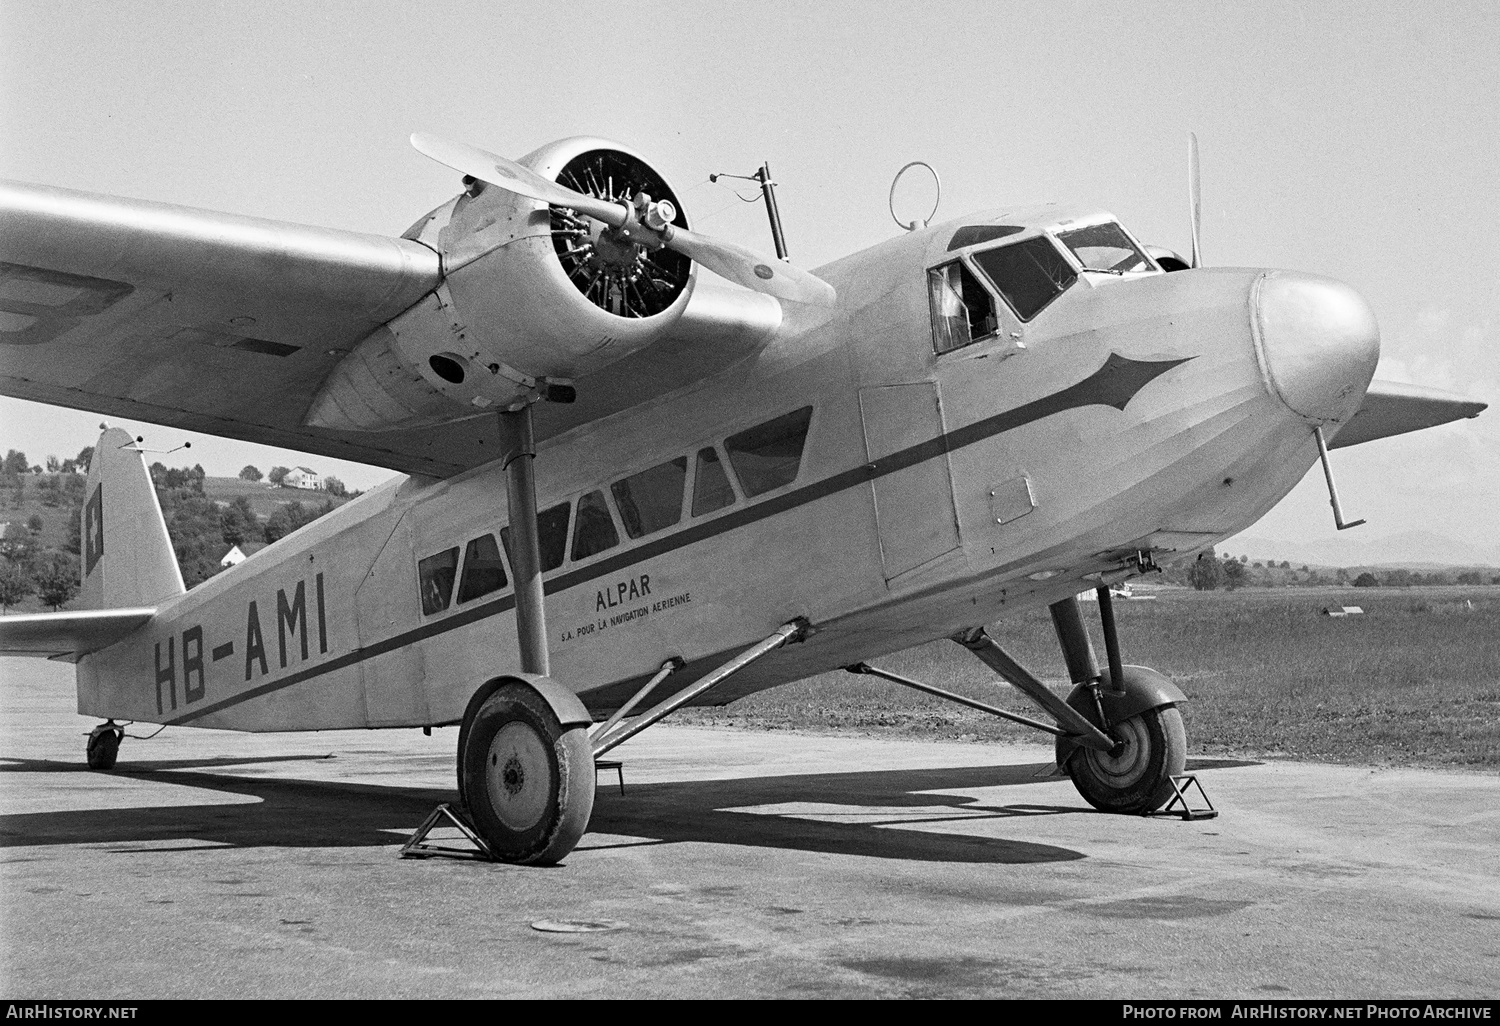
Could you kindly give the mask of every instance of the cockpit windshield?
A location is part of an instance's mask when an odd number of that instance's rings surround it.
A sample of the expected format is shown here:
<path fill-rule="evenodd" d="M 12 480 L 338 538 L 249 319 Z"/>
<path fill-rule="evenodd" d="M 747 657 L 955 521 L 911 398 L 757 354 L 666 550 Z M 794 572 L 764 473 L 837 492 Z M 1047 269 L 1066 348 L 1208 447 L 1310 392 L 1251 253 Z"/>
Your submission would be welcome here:
<path fill-rule="evenodd" d="M 1153 265 L 1128 237 L 1117 223 L 1107 222 L 1057 233 L 1057 238 L 1074 253 L 1087 271 L 1121 274 L 1154 270 Z"/>

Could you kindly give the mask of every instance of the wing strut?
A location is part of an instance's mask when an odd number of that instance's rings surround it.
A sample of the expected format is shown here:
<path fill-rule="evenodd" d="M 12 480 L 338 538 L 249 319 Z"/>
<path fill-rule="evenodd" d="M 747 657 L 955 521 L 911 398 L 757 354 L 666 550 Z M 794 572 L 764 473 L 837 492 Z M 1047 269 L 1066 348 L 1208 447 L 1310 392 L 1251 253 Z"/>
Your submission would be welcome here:
<path fill-rule="evenodd" d="M 806 634 L 810 625 L 804 618 L 798 618 L 781 626 L 776 632 L 704 677 L 693 685 L 653 707 L 629 725 L 616 728 L 606 735 L 602 732 L 593 739 L 593 755 L 595 759 L 662 719 L 678 708 L 712 688 L 743 668 L 790 642 L 801 640 Z M 656 681 L 667 674 L 669 662 L 663 664 Z"/>
<path fill-rule="evenodd" d="M 516 411 L 502 411 L 499 415 L 499 425 L 506 461 L 508 512 L 513 548 L 510 554 L 515 580 L 514 584 L 516 622 L 521 668 L 526 673 L 550 676 L 550 666 L 538 528 L 534 469 L 535 451 L 532 408 L 529 404 Z"/>

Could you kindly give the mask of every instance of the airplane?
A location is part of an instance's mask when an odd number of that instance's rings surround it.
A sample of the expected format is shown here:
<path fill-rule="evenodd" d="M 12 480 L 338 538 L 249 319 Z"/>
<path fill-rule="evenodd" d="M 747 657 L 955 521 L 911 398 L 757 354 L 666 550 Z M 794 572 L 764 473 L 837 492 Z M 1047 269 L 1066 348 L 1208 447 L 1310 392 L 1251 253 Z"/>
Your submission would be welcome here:
<path fill-rule="evenodd" d="M 1181 690 L 1158 671 L 1123 663 L 1109 588 L 1168 562 L 1196 557 L 1258 520 L 1321 459 L 1338 527 L 1344 524 L 1326 451 L 1478 414 L 1485 404 L 1413 386 L 1373 381 L 1380 336 L 1370 305 L 1349 285 L 1310 273 L 1205 266 L 1200 258 L 1196 140 L 1190 154 L 1191 258 L 1143 244 L 1109 212 L 1061 206 L 993 209 L 911 230 L 811 271 L 692 230 L 676 189 L 635 149 L 599 138 L 564 138 L 515 160 L 422 133 L 411 144 L 462 177 L 462 191 L 394 239 L 14 182 L 0 188 L 0 394 L 391 468 L 401 475 L 186 591 L 138 441 L 119 427 L 103 430 L 88 471 L 77 609 L 0 619 L 0 652 L 73 661 L 80 714 L 103 718 L 86 745 L 91 768 L 114 767 L 126 720 L 253 732 L 460 726 L 455 766 L 459 801 L 493 858 L 532 865 L 562 861 L 588 828 L 599 757 L 686 704 L 718 704 L 836 668 L 877 675 L 1022 722 L 1055 737 L 1057 763 L 1089 804 L 1108 813 L 1147 814 L 1165 804 L 1186 761 Z M 1039 705 L 1047 719 L 1031 719 L 873 667 L 870 659 L 943 637 L 955 639 Z M 1008 654 L 984 626 L 1041 604 L 1050 608 L 1072 689 L 1063 698 Z M 1101 667 L 1075 595 L 1095 590 L 1107 656 Z M 760 177 L 783 254 L 767 171 Z"/>

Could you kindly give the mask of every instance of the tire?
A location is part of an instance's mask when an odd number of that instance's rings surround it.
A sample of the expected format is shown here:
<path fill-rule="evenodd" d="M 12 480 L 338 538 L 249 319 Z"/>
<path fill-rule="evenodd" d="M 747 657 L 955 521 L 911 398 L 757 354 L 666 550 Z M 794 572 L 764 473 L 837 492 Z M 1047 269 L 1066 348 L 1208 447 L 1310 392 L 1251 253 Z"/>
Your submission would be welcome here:
<path fill-rule="evenodd" d="M 112 730 L 103 730 L 91 736 L 86 746 L 86 758 L 88 767 L 93 770 L 108 771 L 115 766 L 123 734 Z"/>
<path fill-rule="evenodd" d="M 1174 792 L 1171 777 L 1183 773 L 1186 759 L 1186 738 L 1180 712 L 1173 706 L 1164 706 L 1142 712 L 1112 726 L 1111 733 L 1122 741 L 1123 746 L 1117 754 L 1079 747 L 1067 758 L 1066 768 L 1080 794 L 1090 805 L 1104 812 L 1144 815 L 1155 811 L 1168 801 Z"/>
<path fill-rule="evenodd" d="M 585 726 L 564 729 L 546 701 L 523 683 L 504 684 L 485 699 L 473 717 L 459 753 L 463 794 L 471 819 L 497 859 L 512 863 L 542 865 L 555 864 L 568 855 L 586 830 L 594 802 L 595 780 L 592 752 Z"/>

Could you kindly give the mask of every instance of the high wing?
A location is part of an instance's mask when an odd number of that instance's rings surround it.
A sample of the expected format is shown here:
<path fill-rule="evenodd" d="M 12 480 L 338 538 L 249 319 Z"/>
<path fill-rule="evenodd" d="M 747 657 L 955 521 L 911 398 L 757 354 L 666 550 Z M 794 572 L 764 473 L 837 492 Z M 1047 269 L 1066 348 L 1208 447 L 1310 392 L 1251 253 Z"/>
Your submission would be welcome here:
<path fill-rule="evenodd" d="M 0 618 L 0 656 L 30 656 L 75 661 L 82 656 L 109 646 L 148 623 L 155 614 L 153 608 L 126 608 L 11 615 Z"/>
<path fill-rule="evenodd" d="M 443 478 L 492 460 L 499 449 L 495 417 L 462 405 L 422 423 L 383 430 L 347 430 L 310 423 L 309 412 L 335 371 L 391 320 L 421 303 L 442 308 L 434 294 L 445 282 L 442 248 L 409 238 L 389 238 L 14 182 L 0 182 L 0 394 Z M 748 292 L 705 290 L 649 349 L 623 357 L 578 404 L 539 411 L 538 434 L 544 436 L 710 375 L 763 343 L 781 316 L 774 299 Z"/>
<path fill-rule="evenodd" d="M 1439 425 L 1460 419 L 1475 417 L 1488 406 L 1484 403 L 1470 400 L 1428 387 L 1377 380 L 1371 382 L 1360 409 L 1329 443 L 1329 448 L 1338 448 Z"/>

